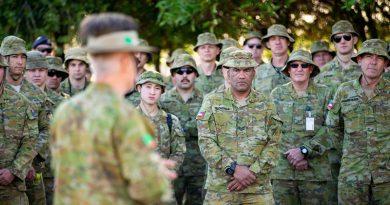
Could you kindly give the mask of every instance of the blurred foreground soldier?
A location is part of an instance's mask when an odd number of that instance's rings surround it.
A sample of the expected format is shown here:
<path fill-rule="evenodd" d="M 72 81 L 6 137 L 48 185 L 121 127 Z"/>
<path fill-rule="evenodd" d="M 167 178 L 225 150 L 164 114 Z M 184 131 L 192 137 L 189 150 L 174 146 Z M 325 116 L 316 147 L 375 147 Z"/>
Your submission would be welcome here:
<path fill-rule="evenodd" d="M 256 77 L 253 83 L 255 89 L 264 93 L 265 94 L 269 94 L 276 87 L 285 83 L 289 82 L 288 77 L 282 74 L 281 70 L 285 65 L 288 59 L 288 54 L 289 46 L 294 43 L 294 39 L 289 35 L 285 26 L 278 24 L 274 24 L 268 28 L 266 36 L 262 37 L 261 44 L 268 49 L 271 50 L 272 57 L 269 63 L 263 64 L 256 68 Z"/>
<path fill-rule="evenodd" d="M 198 54 L 200 58 L 200 62 L 197 69 L 200 74 L 196 80 L 196 86 L 204 95 L 210 92 L 222 84 L 223 84 L 223 78 L 221 70 L 216 69 L 217 64 L 216 60 L 222 46 L 219 42 L 216 37 L 213 33 L 206 32 L 198 35 L 197 39 L 197 43 L 194 49 Z"/>
<path fill-rule="evenodd" d="M 228 72 L 231 88 L 222 93 L 211 94 L 205 99 L 197 116 L 199 135 L 199 145 L 201 152 L 208 164 L 208 171 L 206 185 L 207 192 L 204 204 L 209 205 L 232 204 L 236 205 L 243 204 L 274 204 L 270 177 L 270 173 L 279 156 L 277 148 L 281 135 L 280 130 L 281 122 L 277 116 L 274 104 L 270 99 L 252 89 L 252 81 L 255 75 L 255 68 L 257 64 L 253 59 L 250 52 L 240 50 L 230 53 L 230 59 L 223 65 L 229 68 Z"/>
<path fill-rule="evenodd" d="M 68 72 L 62 67 L 62 62 L 61 58 L 57 57 L 52 57 L 50 56 L 45 58 L 47 58 L 48 65 L 49 63 L 48 76 L 46 82 L 46 87 L 60 94 L 64 97 L 68 97 L 69 95 L 60 92 L 60 86 L 61 82 L 65 80 L 68 76 Z"/>
<path fill-rule="evenodd" d="M 27 205 L 29 204 L 26 191 L 25 179 L 28 171 L 31 166 L 32 161 L 36 154 L 34 149 L 35 147 L 37 132 L 37 128 L 35 127 L 37 118 L 33 116 L 33 112 L 29 107 L 27 99 L 21 95 L 11 90 L 4 88 L 7 64 L 0 55 L 0 109 L 1 115 L 0 144 L 0 151 L 1 155 L 0 160 L 0 204 L 7 205 Z"/>
<path fill-rule="evenodd" d="M 173 166 L 174 162 L 160 159 L 158 155 L 152 152 L 155 147 L 155 142 L 147 131 L 149 124 L 143 124 L 143 118 L 123 99 L 123 95 L 133 88 L 136 74 L 136 58 L 133 52 L 144 51 L 151 51 L 151 47 L 138 46 L 137 26 L 131 17 L 114 13 L 106 13 L 87 16 L 80 25 L 80 36 L 91 58 L 91 65 L 95 80 L 85 91 L 61 104 L 54 115 L 51 129 L 52 135 L 52 142 L 53 166 L 56 179 L 54 204 L 158 204 L 164 196 L 170 197 L 170 183 L 167 177 L 175 178 L 175 173 L 168 170 L 166 166 Z"/>
<path fill-rule="evenodd" d="M 316 65 L 320 68 L 322 67 L 329 62 L 330 62 L 335 55 L 335 52 L 330 50 L 329 45 L 329 43 L 325 41 L 315 41 L 311 46 L 310 50 L 312 57 L 312 59 Z"/>
<path fill-rule="evenodd" d="M 79 48 L 71 48 L 65 51 L 65 59 L 64 63 L 65 67 L 69 74 L 69 78 L 62 82 L 60 86 L 60 91 L 69 95 L 73 96 L 78 93 L 85 90 L 89 83 L 86 75 L 89 68 L 89 61 L 87 58 L 87 53 L 83 48 Z"/>
<path fill-rule="evenodd" d="M 331 169 L 325 145 L 318 144 L 322 142 L 319 138 L 323 137 L 325 130 L 326 107 L 331 97 L 331 92 L 326 86 L 317 84 L 313 82 L 312 78 L 320 73 L 319 67 L 311 60 L 312 57 L 308 51 L 300 50 L 295 50 L 290 55 L 286 67 L 281 71 L 289 77 L 292 81 L 276 88 L 270 93 L 277 109 L 277 113 L 283 121 L 282 132 L 282 138 L 279 147 L 279 155 L 281 156 L 271 174 L 275 204 L 286 205 L 308 205 L 331 204 L 329 200 L 329 193 L 337 191 L 329 189 L 328 182 L 332 181 Z M 289 159 L 298 154 L 300 159 L 295 161 Z"/>
<path fill-rule="evenodd" d="M 27 59 L 27 54 L 25 46 L 25 41 L 15 36 L 8 36 L 3 39 L 0 50 L 1 54 L 5 57 L 8 62 L 9 68 L 6 78 L 7 81 L 6 88 L 11 89 L 21 94 L 29 100 L 33 113 L 38 119 L 37 142 L 35 145 L 35 149 L 38 153 L 33 162 L 33 166 L 30 170 L 26 178 L 27 193 L 30 204 L 45 204 L 44 186 L 43 185 L 42 174 L 44 167 L 44 162 L 48 155 L 49 150 L 48 143 L 48 138 L 49 120 L 51 105 L 47 98 L 46 94 L 38 87 L 29 82 L 24 76 Z"/>
<path fill-rule="evenodd" d="M 206 163 L 200 153 L 198 143 L 198 131 L 196 125 L 196 121 L 195 117 L 201 106 L 203 98 L 202 92 L 195 87 L 195 79 L 197 78 L 198 74 L 195 61 L 189 54 L 181 54 L 176 57 L 171 69 L 172 78 L 176 81 L 176 86 L 162 95 L 160 102 L 164 110 L 177 116 L 185 133 L 186 147 L 185 159 L 182 165 L 179 169 L 179 176 L 174 182 L 175 196 L 178 204 L 195 205 L 200 205 L 203 201 L 203 188 L 206 172 Z"/>
<path fill-rule="evenodd" d="M 32 46 L 32 50 L 35 50 L 40 52 L 45 56 L 51 56 L 53 50 L 51 41 L 45 36 L 40 36 L 33 42 Z"/>
<path fill-rule="evenodd" d="M 246 34 L 245 35 L 245 39 L 243 43 L 243 49 L 252 53 L 252 56 L 253 58 L 259 65 L 263 63 L 262 60 L 262 56 L 263 48 L 261 42 L 262 36 L 260 32 L 256 31 L 252 31 Z"/>
<path fill-rule="evenodd" d="M 390 128 L 389 124 L 390 114 L 390 82 L 381 77 L 390 60 L 390 56 L 386 53 L 384 41 L 377 39 L 371 39 L 364 42 L 358 53 L 354 55 L 361 68 L 362 72 L 361 76 L 352 81 L 347 82 L 340 85 L 335 94 L 333 103 L 328 106 L 329 110 L 326 122 L 329 128 L 330 137 L 332 137 L 340 144 L 339 149 L 342 149 L 342 153 L 340 173 L 338 179 L 338 193 L 339 203 L 343 205 L 363 205 L 367 204 L 374 205 L 386 205 L 390 204 L 390 171 L 389 167 L 390 139 Z"/>

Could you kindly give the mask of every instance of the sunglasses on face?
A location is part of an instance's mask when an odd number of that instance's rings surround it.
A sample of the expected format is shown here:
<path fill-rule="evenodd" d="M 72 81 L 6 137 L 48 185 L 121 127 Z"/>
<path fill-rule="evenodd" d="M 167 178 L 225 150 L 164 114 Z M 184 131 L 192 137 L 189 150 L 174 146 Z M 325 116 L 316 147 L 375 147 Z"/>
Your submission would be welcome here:
<path fill-rule="evenodd" d="M 251 49 L 256 48 L 257 49 L 261 49 L 261 45 L 259 44 L 248 44 L 247 46 Z"/>
<path fill-rule="evenodd" d="M 52 48 L 37 48 L 37 50 L 43 53 L 51 53 L 52 52 Z"/>
<path fill-rule="evenodd" d="M 336 43 L 340 43 L 342 39 L 342 37 L 345 41 L 349 41 L 353 38 L 352 37 L 351 35 L 343 35 L 341 36 L 335 36 L 334 39 L 335 44 Z"/>
<path fill-rule="evenodd" d="M 63 76 L 61 74 L 61 73 L 54 70 L 49 70 L 48 72 L 48 76 L 51 77 L 57 76 L 58 78 Z"/>
<path fill-rule="evenodd" d="M 299 66 L 304 69 L 307 69 L 309 66 L 310 65 L 306 63 L 302 64 L 293 63 L 289 65 L 291 66 L 290 67 L 294 69 L 298 68 Z"/>
<path fill-rule="evenodd" d="M 185 73 L 188 75 L 194 72 L 194 69 L 192 67 L 186 66 L 184 67 L 182 67 L 174 70 L 174 73 L 181 75 L 183 75 Z"/>

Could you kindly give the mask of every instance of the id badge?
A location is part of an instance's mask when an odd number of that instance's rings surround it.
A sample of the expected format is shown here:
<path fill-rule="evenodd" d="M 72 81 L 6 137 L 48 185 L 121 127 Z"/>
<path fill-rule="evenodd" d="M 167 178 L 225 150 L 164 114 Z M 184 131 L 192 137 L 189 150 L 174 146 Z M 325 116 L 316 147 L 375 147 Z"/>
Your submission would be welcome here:
<path fill-rule="evenodd" d="M 306 117 L 306 131 L 314 131 L 314 118 L 312 117 Z"/>

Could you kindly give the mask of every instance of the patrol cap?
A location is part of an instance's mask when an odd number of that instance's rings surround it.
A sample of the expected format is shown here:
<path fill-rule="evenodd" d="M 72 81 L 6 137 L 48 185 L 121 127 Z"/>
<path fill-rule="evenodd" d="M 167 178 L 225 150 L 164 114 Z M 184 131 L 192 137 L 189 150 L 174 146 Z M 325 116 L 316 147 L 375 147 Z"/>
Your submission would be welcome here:
<path fill-rule="evenodd" d="M 168 63 L 173 63 L 175 57 L 176 57 L 180 54 L 189 54 L 188 52 L 181 48 L 178 48 L 174 50 L 171 55 L 166 61 Z"/>
<path fill-rule="evenodd" d="M 65 64 L 67 68 L 69 61 L 74 60 L 79 60 L 89 65 L 89 61 L 87 57 L 87 53 L 85 49 L 83 48 L 77 47 L 73 47 L 75 48 L 70 48 L 65 51 L 65 59 L 64 64 Z"/>
<path fill-rule="evenodd" d="M 218 46 L 221 50 L 222 46 L 222 43 L 219 42 L 216 37 L 215 34 L 208 32 L 204 32 L 206 33 L 199 34 L 197 38 L 197 43 L 195 47 L 194 46 L 194 51 L 197 51 L 198 47 L 204 45 L 208 44 Z"/>
<path fill-rule="evenodd" d="M 154 83 L 159 85 L 165 88 L 165 86 L 166 86 L 164 82 L 163 77 L 159 72 L 153 71 L 146 71 L 140 75 L 136 83 L 136 85 L 142 85 L 148 82 Z"/>
<path fill-rule="evenodd" d="M 333 56 L 335 56 L 335 52 L 330 49 L 329 44 L 328 42 L 324 41 L 315 41 L 311 46 L 310 51 L 312 55 L 312 57 L 318 52 L 327 52 L 331 54 Z"/>
<path fill-rule="evenodd" d="M 262 34 L 258 31 L 253 31 L 246 33 L 244 36 L 245 39 L 244 40 L 243 45 L 246 45 L 246 42 L 251 39 L 254 38 L 258 38 L 261 42 L 262 38 Z"/>
<path fill-rule="evenodd" d="M 44 55 L 41 52 L 37 51 L 28 51 L 27 54 L 27 59 L 26 68 L 27 70 L 39 68 L 43 68 L 47 69 L 49 68 L 49 64 L 48 64 L 46 59 Z"/>
<path fill-rule="evenodd" d="M 47 56 L 46 59 L 49 65 L 49 71 L 50 73 L 52 69 L 53 70 L 61 74 L 62 80 L 66 79 L 68 77 L 68 73 L 63 67 L 62 59 L 58 57 L 51 56 Z"/>
<path fill-rule="evenodd" d="M 4 57 L 0 55 L 0 67 L 7 68 L 5 67 L 9 67 L 8 66 L 7 62 L 6 62 Z"/>
<path fill-rule="evenodd" d="M 262 45 L 266 47 L 266 43 L 270 37 L 275 36 L 280 36 L 284 37 L 288 39 L 291 44 L 292 42 L 293 44 L 294 40 L 288 33 L 286 27 L 280 24 L 275 24 L 271 26 L 267 29 L 267 33 L 266 36 L 262 37 L 261 41 Z"/>
<path fill-rule="evenodd" d="M 355 30 L 353 26 L 349 21 L 345 20 L 341 20 L 337 22 L 332 26 L 332 33 L 330 37 L 330 40 L 333 41 L 333 38 L 336 34 L 341 33 L 350 33 L 356 36 L 360 36 L 359 35 Z"/>
<path fill-rule="evenodd" d="M 217 65 L 217 69 L 221 69 L 224 64 L 226 63 L 229 58 L 230 53 L 234 52 L 235 51 L 240 50 L 239 48 L 235 47 L 229 47 L 223 50 L 222 51 L 220 55 L 220 60 L 218 64 Z"/>
<path fill-rule="evenodd" d="M 8 36 L 4 38 L 1 44 L 0 50 L 0 54 L 4 56 L 14 55 L 19 54 L 27 54 L 26 47 L 26 42 L 22 39 L 15 36 Z"/>
<path fill-rule="evenodd" d="M 232 38 L 228 38 L 224 39 L 221 39 L 219 40 L 222 45 L 221 51 L 222 50 L 223 50 L 230 47 L 235 47 L 239 48 L 240 46 L 239 42 L 236 40 Z"/>
<path fill-rule="evenodd" d="M 305 63 L 311 64 L 313 66 L 313 70 L 310 76 L 312 78 L 319 74 L 320 72 L 320 70 L 318 66 L 312 61 L 312 57 L 310 53 L 311 52 L 306 51 L 302 49 L 298 49 L 300 50 L 296 50 L 292 51 L 286 64 L 282 70 L 282 71 L 286 76 L 290 77 L 290 75 L 288 72 L 288 68 L 290 64 L 291 63 L 295 61 L 301 61 Z"/>
<path fill-rule="evenodd" d="M 254 68 L 258 66 L 258 63 L 253 59 L 252 54 L 251 52 L 239 49 L 239 50 L 234 51 L 229 54 L 228 59 L 224 65 L 225 67 L 234 68 L 249 68 L 253 67 Z"/>
<path fill-rule="evenodd" d="M 196 63 L 192 56 L 188 54 L 180 54 L 175 58 L 172 66 L 170 70 L 171 72 L 176 69 L 179 68 L 186 66 L 192 67 L 196 72 L 196 76 L 199 76 Z"/>
<path fill-rule="evenodd" d="M 363 54 L 370 53 L 370 54 L 374 54 L 380 56 L 382 56 L 390 60 L 390 57 L 386 50 L 387 48 L 387 43 L 380 39 L 370 39 L 368 40 L 367 40 L 362 43 L 362 47 L 357 53 L 352 56 L 352 60 L 357 61 L 357 57 Z"/>

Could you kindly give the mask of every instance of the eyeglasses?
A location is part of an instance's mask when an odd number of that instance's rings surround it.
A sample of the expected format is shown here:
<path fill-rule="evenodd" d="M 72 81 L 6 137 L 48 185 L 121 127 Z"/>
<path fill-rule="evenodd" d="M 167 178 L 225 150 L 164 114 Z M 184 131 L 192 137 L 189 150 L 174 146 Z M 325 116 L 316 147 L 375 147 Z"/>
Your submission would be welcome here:
<path fill-rule="evenodd" d="M 188 75 L 194 72 L 194 69 L 191 67 L 189 66 L 185 66 L 174 70 L 174 73 L 176 73 L 180 75 L 183 75 L 185 73 Z"/>
<path fill-rule="evenodd" d="M 52 48 L 37 48 L 37 50 L 43 53 L 51 53 L 52 52 Z"/>
<path fill-rule="evenodd" d="M 62 74 L 61 73 L 54 70 L 49 70 L 48 72 L 48 76 L 51 77 L 57 76 L 58 77 L 62 77 Z"/>
<path fill-rule="evenodd" d="M 294 63 L 290 64 L 290 67 L 295 69 L 299 67 L 299 65 L 302 69 L 306 69 L 310 66 L 309 65 L 308 63 L 301 64 Z"/>
<path fill-rule="evenodd" d="M 247 44 L 247 46 L 251 49 L 253 49 L 255 46 L 256 49 L 260 49 L 263 47 L 259 44 Z"/>
<path fill-rule="evenodd" d="M 350 41 L 352 38 L 352 36 L 350 35 L 344 35 L 340 36 L 334 36 L 334 38 L 333 38 L 335 43 L 340 43 L 342 38 L 346 41 Z"/>

